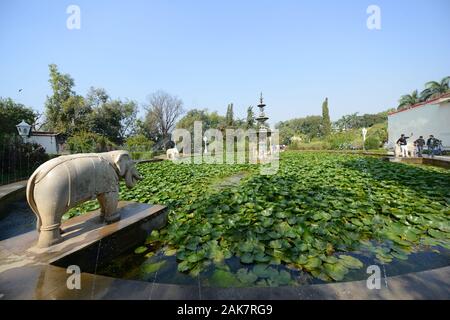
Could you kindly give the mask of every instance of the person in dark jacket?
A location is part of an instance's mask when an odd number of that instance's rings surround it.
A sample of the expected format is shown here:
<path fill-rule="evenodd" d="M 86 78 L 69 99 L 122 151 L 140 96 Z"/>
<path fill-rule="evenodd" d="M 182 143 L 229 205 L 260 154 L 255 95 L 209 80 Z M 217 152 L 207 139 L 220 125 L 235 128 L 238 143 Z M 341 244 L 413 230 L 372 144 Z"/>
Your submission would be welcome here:
<path fill-rule="evenodd" d="M 401 136 L 397 141 L 396 143 L 399 145 L 400 145 L 401 152 L 401 156 L 403 157 L 407 157 L 408 156 L 407 149 L 407 139 L 411 138 L 409 137 L 407 137 L 403 134 L 401 134 Z"/>
<path fill-rule="evenodd" d="M 430 135 L 426 142 L 428 151 L 429 151 L 429 155 L 432 157 L 434 157 L 436 143 L 437 142 L 433 135 Z"/>
<path fill-rule="evenodd" d="M 422 157 L 422 154 L 425 143 L 426 143 L 422 136 L 421 136 L 416 140 L 414 141 L 415 147 L 416 145 L 418 157 Z"/>

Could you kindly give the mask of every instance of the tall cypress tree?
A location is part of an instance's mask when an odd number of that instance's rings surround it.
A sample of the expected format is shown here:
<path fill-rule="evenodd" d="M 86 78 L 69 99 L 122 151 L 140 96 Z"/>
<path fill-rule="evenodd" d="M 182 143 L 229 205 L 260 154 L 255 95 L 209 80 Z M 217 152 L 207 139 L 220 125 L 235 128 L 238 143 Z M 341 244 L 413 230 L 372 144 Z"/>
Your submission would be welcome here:
<path fill-rule="evenodd" d="M 328 98 L 326 98 L 322 105 L 322 132 L 324 136 L 326 136 L 330 135 L 331 131 L 331 123 L 329 113 L 328 102 Z"/>
<path fill-rule="evenodd" d="M 227 108 L 226 119 L 226 124 L 228 127 L 232 127 L 234 124 L 233 106 L 232 102 L 231 104 L 229 104 Z"/>
<path fill-rule="evenodd" d="M 250 105 L 247 110 L 247 116 L 246 123 L 247 129 L 249 129 L 254 128 L 255 124 L 255 118 L 252 105 L 251 107 Z"/>

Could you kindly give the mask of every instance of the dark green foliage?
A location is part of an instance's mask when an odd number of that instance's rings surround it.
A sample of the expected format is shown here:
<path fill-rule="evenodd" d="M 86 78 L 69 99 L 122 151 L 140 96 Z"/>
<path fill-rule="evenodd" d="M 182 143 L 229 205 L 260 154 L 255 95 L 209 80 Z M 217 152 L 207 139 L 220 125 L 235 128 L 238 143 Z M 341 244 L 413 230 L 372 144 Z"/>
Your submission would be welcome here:
<path fill-rule="evenodd" d="M 0 98 L 0 139 L 3 135 L 10 134 L 17 134 L 17 130 L 16 125 L 20 123 L 23 120 L 32 126 L 35 122 L 37 115 L 32 109 L 28 108 L 23 105 L 19 103 L 14 102 L 11 98 Z"/>
<path fill-rule="evenodd" d="M 125 146 L 126 150 L 130 152 L 145 152 L 152 151 L 152 146 L 154 145 L 153 141 L 150 140 L 143 135 L 141 134 L 137 134 L 126 139 Z"/>
<path fill-rule="evenodd" d="M 116 145 L 105 137 L 92 132 L 83 131 L 73 135 L 67 139 L 67 144 L 69 149 L 71 153 L 82 153 L 99 152 L 103 152 L 110 151 L 115 149 Z"/>
<path fill-rule="evenodd" d="M 381 141 L 377 138 L 379 137 L 373 136 L 369 136 L 366 140 L 364 145 L 366 150 L 377 149 L 381 147 Z"/>
<path fill-rule="evenodd" d="M 0 136 L 0 185 L 28 178 L 39 165 L 40 165 L 51 158 L 40 145 L 32 143 L 23 143 L 22 138 L 15 134 L 7 135 Z"/>
<path fill-rule="evenodd" d="M 293 119 L 277 123 L 275 127 L 279 130 L 280 139 L 280 143 L 285 144 L 289 144 L 292 137 L 301 135 L 305 137 L 307 141 L 306 142 L 314 138 L 321 137 L 322 133 L 321 129 L 322 121 L 322 116 L 306 116 L 308 117 Z"/>

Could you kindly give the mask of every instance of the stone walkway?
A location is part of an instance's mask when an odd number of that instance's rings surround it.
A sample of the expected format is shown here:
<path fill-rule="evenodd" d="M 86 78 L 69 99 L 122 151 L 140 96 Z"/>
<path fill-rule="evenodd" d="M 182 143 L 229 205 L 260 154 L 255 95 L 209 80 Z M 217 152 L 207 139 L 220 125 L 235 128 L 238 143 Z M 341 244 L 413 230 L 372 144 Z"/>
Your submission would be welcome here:
<path fill-rule="evenodd" d="M 448 283 L 450 276 L 450 267 L 446 267 L 437 269 L 391 277 L 381 279 L 381 289 L 367 289 L 366 281 L 359 281 L 299 286 L 295 287 L 253 288 L 217 288 L 197 286 L 178 285 L 119 279 L 87 273 L 81 273 L 81 289 L 68 289 L 66 283 L 69 275 L 64 268 L 48 265 L 31 265 L 25 266 L 17 260 L 17 267 L 0 273 L 0 299 L 22 299 L 53 300 L 80 299 L 84 300 L 97 299 L 174 300 L 215 300 L 219 299 L 230 300 L 351 300 L 386 300 L 395 299 L 406 300 L 427 299 L 446 300 L 450 299 L 450 287 Z"/>

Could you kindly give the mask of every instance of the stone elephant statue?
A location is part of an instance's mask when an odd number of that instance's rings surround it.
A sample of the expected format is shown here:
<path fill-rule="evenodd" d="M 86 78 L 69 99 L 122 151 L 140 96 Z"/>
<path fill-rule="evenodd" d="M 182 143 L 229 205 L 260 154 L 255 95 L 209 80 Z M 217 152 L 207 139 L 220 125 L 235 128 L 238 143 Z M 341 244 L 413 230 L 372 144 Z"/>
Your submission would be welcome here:
<path fill-rule="evenodd" d="M 167 159 L 170 160 L 174 160 L 179 158 L 179 152 L 177 148 L 175 147 L 173 148 L 167 149 L 166 154 Z"/>
<path fill-rule="evenodd" d="M 128 152 L 122 150 L 102 153 L 78 154 L 62 156 L 48 161 L 38 167 L 28 180 L 26 192 L 28 203 L 37 217 L 37 229 L 39 233 L 38 247 L 48 247 L 61 241 L 60 227 L 62 217 L 69 209 L 89 200 L 97 198 L 101 208 L 101 220 L 110 223 L 120 219 L 120 215 L 117 211 L 119 192 L 119 179 L 124 178 L 127 187 L 132 188 L 141 178 Z"/>

